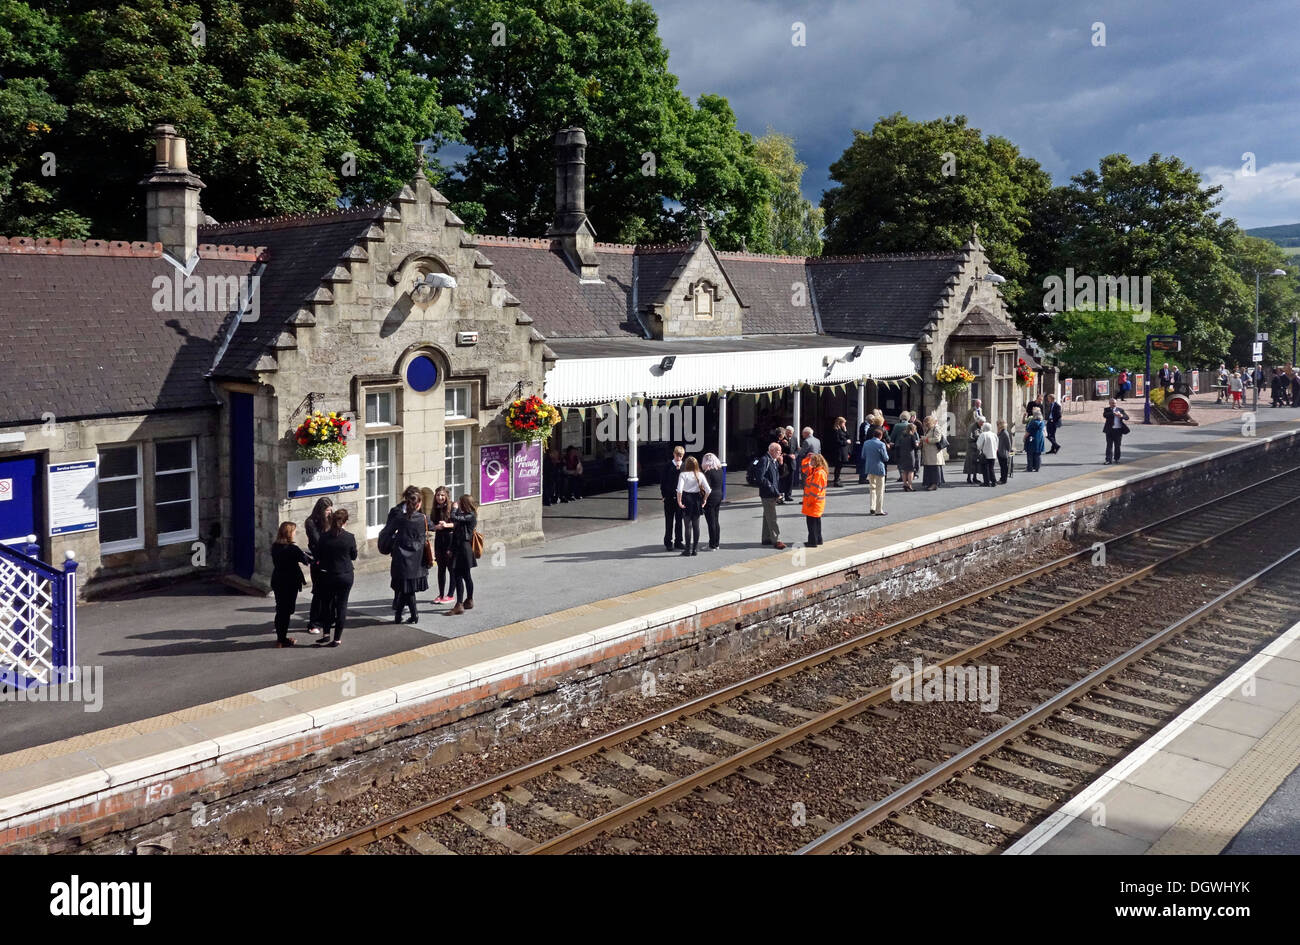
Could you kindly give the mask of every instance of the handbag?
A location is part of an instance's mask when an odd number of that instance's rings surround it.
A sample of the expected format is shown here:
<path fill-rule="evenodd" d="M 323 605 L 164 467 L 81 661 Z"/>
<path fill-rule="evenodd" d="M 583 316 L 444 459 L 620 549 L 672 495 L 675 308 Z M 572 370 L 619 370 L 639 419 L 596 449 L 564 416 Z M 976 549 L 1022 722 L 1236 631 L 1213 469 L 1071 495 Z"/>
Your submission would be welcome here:
<path fill-rule="evenodd" d="M 484 550 L 485 540 L 481 532 L 475 529 L 472 536 L 471 545 L 473 555 L 475 559 L 481 559 Z"/>
<path fill-rule="evenodd" d="M 427 569 L 432 567 L 434 563 L 434 553 L 430 536 L 429 519 L 425 516 L 426 534 L 422 551 L 422 566 Z"/>

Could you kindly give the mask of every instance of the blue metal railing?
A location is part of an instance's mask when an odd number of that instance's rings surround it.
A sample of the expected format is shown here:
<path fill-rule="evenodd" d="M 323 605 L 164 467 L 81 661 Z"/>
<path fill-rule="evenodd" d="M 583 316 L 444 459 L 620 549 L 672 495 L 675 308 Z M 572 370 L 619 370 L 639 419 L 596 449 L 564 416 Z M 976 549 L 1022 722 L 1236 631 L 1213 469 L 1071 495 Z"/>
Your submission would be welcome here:
<path fill-rule="evenodd" d="M 62 571 L 36 558 L 41 550 L 31 535 L 27 542 L 12 546 L 0 545 L 0 684 L 26 689 L 38 685 L 76 681 L 76 573 L 78 564 L 70 553 Z"/>

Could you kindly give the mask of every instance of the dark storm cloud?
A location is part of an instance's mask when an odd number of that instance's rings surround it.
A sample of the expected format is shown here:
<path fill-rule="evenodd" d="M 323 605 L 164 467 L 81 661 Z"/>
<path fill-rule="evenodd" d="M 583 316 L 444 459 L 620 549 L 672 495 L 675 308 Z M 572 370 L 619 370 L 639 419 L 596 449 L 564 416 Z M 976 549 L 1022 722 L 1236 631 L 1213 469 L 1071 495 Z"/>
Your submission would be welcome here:
<path fill-rule="evenodd" d="M 805 193 L 815 201 L 829 184 L 827 169 L 849 143 L 853 128 L 869 129 L 878 117 L 900 111 L 917 120 L 964 113 L 983 132 L 1003 135 L 1040 162 L 1059 184 L 1109 153 L 1123 152 L 1140 161 L 1154 152 L 1178 155 L 1226 191 L 1223 211 L 1247 226 L 1300 222 L 1300 72 L 1295 66 L 1300 45 L 1300 8 L 1284 2 L 1225 3 L 1208 0 L 1151 0 L 1139 3 L 1020 2 L 976 3 L 965 0 L 916 0 L 790 3 L 783 0 L 652 0 L 673 69 L 687 94 L 718 93 L 728 97 L 744 129 L 760 135 L 769 127 L 793 135 L 806 164 Z M 1244 152 L 1254 153 L 1258 173 L 1253 177 L 1241 173 Z M 795 21 L 806 26 L 806 47 L 790 42 Z M 1105 24 L 1105 47 L 1092 45 L 1094 22 Z"/>

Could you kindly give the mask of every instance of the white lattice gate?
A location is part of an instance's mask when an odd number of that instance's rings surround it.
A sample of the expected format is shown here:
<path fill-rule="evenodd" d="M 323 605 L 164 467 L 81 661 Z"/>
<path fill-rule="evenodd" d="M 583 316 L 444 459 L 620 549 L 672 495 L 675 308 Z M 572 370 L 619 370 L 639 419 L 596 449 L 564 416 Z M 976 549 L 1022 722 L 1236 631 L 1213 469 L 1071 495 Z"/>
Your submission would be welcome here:
<path fill-rule="evenodd" d="M 75 584 L 77 563 L 70 559 L 61 571 L 37 559 L 39 546 L 28 544 L 15 548 L 0 544 L 0 684 L 26 688 L 54 683 L 75 681 Z"/>

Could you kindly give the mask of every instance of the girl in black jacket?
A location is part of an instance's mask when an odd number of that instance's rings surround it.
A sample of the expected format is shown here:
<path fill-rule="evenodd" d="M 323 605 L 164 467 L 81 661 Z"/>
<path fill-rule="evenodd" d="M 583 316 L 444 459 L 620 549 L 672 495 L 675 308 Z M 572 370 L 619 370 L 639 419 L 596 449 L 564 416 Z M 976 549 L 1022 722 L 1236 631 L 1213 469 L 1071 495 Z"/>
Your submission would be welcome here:
<path fill-rule="evenodd" d="M 319 540 L 329 526 L 328 517 L 333 504 L 329 497 L 322 497 L 316 502 L 311 514 L 305 523 L 308 547 L 308 554 L 312 559 L 310 570 L 312 586 L 312 596 L 309 614 L 309 633 L 320 634 L 327 622 L 328 614 L 328 589 L 324 578 L 316 561 Z"/>
<path fill-rule="evenodd" d="M 708 531 L 708 550 L 717 550 L 720 546 L 720 522 L 719 515 L 723 489 L 723 472 L 720 461 L 714 453 L 706 453 L 701 463 L 701 467 L 710 491 L 704 505 L 704 515 Z"/>
<path fill-rule="evenodd" d="M 451 573 L 457 602 L 449 614 L 457 616 L 474 607 L 474 588 L 471 571 L 477 564 L 473 552 L 472 543 L 477 521 L 478 503 L 471 495 L 461 495 L 457 507 L 451 510 L 452 522 L 450 526 L 452 532 L 451 555 Z M 448 523 L 439 523 L 439 528 L 448 529 Z"/>
<path fill-rule="evenodd" d="M 438 596 L 434 602 L 439 604 L 450 603 L 455 599 L 448 593 L 451 589 L 449 579 L 451 560 L 453 529 L 436 527 L 438 522 L 452 524 L 450 495 L 446 486 L 439 486 L 434 495 L 431 514 L 434 532 L 434 555 L 437 568 Z"/>
<path fill-rule="evenodd" d="M 401 623 L 403 609 L 409 608 L 408 624 L 418 622 L 416 594 L 428 589 L 427 570 L 422 560 L 428 532 L 428 521 L 421 509 L 422 499 L 419 488 L 410 485 L 403 492 L 403 504 L 391 511 L 388 521 L 378 537 L 378 547 L 381 553 L 391 554 L 390 586 L 394 592 L 394 623 Z"/>
<path fill-rule="evenodd" d="M 295 544 L 296 526 L 293 522 L 281 522 L 271 550 L 273 566 L 271 584 L 276 604 L 276 611 L 274 624 L 277 637 L 277 649 L 296 645 L 287 635 L 289 624 L 296 607 L 296 599 L 305 582 L 301 568 L 303 564 L 311 564 L 311 559 Z"/>
<path fill-rule="evenodd" d="M 333 628 L 333 640 L 328 642 L 322 637 L 321 644 L 335 647 L 339 645 L 346 620 L 348 600 L 354 581 L 353 561 L 357 560 L 358 552 L 354 536 L 343 528 L 350 518 L 347 509 L 336 509 L 331 512 L 329 529 L 324 533 L 318 543 L 317 563 L 324 577 L 328 595 L 328 603 L 325 629 Z"/>

